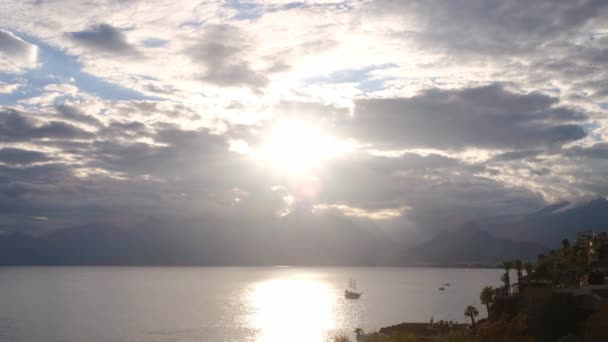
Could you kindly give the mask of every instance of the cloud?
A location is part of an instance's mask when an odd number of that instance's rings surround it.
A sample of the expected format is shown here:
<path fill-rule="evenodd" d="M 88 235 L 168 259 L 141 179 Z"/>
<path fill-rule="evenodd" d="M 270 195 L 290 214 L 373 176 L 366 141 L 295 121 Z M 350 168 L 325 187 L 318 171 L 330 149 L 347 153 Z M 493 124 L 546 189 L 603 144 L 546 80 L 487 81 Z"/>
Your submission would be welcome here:
<path fill-rule="evenodd" d="M 62 122 L 56 121 L 52 121 L 41 123 L 37 123 L 25 116 L 20 112 L 10 109 L 0 110 L 0 141 L 10 142 L 27 141 L 34 139 L 64 139 L 85 138 L 90 136 L 89 133 L 75 126 Z"/>
<path fill-rule="evenodd" d="M 62 115 L 62 118 L 69 120 L 86 124 L 91 126 L 98 127 L 103 125 L 101 121 L 92 115 L 88 115 L 84 113 L 77 108 L 66 104 L 56 105 L 55 109 Z"/>
<path fill-rule="evenodd" d="M 588 147 L 575 147 L 565 150 L 565 154 L 572 157 L 576 158 L 581 157 L 587 157 L 597 159 L 604 159 L 608 160 L 608 143 L 600 142 Z"/>
<path fill-rule="evenodd" d="M 69 33 L 69 35 L 73 40 L 94 51 L 116 55 L 129 56 L 135 56 L 139 55 L 138 50 L 128 42 L 127 38 L 123 31 L 106 23 L 97 25 L 96 25 L 87 30 Z"/>
<path fill-rule="evenodd" d="M 0 94 L 9 94 L 13 93 L 21 87 L 24 85 L 20 84 L 13 84 L 7 83 L 0 81 Z"/>
<path fill-rule="evenodd" d="M 345 120 L 343 125 L 344 130 L 363 143 L 369 143 L 377 148 L 392 149 L 399 149 L 423 147 L 455 150 L 471 147 L 495 149 L 548 147 L 585 138 L 586 134 L 582 127 L 572 123 L 586 119 L 585 114 L 575 110 L 557 106 L 557 99 L 540 93 L 528 93 L 520 94 L 509 91 L 497 85 L 453 90 L 430 90 L 409 98 L 362 99 L 355 102 L 354 118 Z"/>
<path fill-rule="evenodd" d="M 543 150 L 525 150 L 521 151 L 510 151 L 501 153 L 492 157 L 491 161 L 520 161 L 524 159 L 533 158 L 543 153 Z"/>
<path fill-rule="evenodd" d="M 501 182 L 482 175 L 485 170 L 484 165 L 466 163 L 458 159 L 434 154 L 424 156 L 414 153 L 404 153 L 396 157 L 376 156 L 363 153 L 358 153 L 332 163 L 330 167 L 331 171 L 324 175 L 317 200 L 327 206 L 338 208 L 357 208 L 359 212 L 373 213 L 384 212 L 401 208 L 408 208 L 399 212 L 401 216 L 393 223 L 402 234 L 419 237 L 430 237 L 437 231 L 458 225 L 475 218 L 517 214 L 530 211 L 530 208 L 540 208 L 543 204 L 543 197 L 524 186 L 507 186 Z"/>
<path fill-rule="evenodd" d="M 550 0 L 543 0 L 532 3 L 522 0 L 510 1 L 506 3 L 490 3 L 480 0 L 466 0 L 457 4 L 450 1 L 431 3 L 424 1 L 377 0 L 373 2 L 372 8 L 379 13 L 402 16 L 400 18 L 413 21 L 414 30 L 407 32 L 428 48 L 447 49 L 455 53 L 471 53 L 499 55 L 528 54 L 544 47 L 539 45 L 556 39 L 571 37 L 575 35 L 591 21 L 604 15 L 608 9 L 608 5 L 602 1 L 590 0 L 556 3 Z"/>
<path fill-rule="evenodd" d="M 0 148 L 0 162 L 8 164 L 30 164 L 32 163 L 46 161 L 50 159 L 46 154 L 36 151 L 27 150 L 16 148 L 10 148 L 6 147 L 4 148 Z"/>
<path fill-rule="evenodd" d="M 27 68 L 32 68 L 36 66 L 38 58 L 38 49 L 36 45 L 29 43 L 18 37 L 12 32 L 0 29 L 0 72 L 17 73 L 22 71 Z"/>
<path fill-rule="evenodd" d="M 430 2 L 414 1 L 376 0 L 370 3 L 367 9 L 368 18 L 379 26 L 389 23 L 388 36 L 396 43 L 400 41 L 404 49 L 415 47 L 414 54 L 428 53 L 426 61 L 413 70 L 405 66 L 401 67 L 403 77 L 423 70 L 434 75 L 444 87 L 455 82 L 461 84 L 482 81 L 497 81 L 514 82 L 525 88 L 558 91 L 562 100 L 587 107 L 591 99 L 603 101 L 607 98 L 605 92 L 607 46 L 603 35 L 608 7 L 607 2 L 592 0 L 561 2 L 542 0 L 531 3 L 519 0 L 497 4 L 479 0 L 465 0 L 457 4 L 449 1 Z"/>
<path fill-rule="evenodd" d="M 201 79 L 220 86 L 249 86 L 257 88 L 265 86 L 269 81 L 264 74 L 253 70 L 250 64 L 246 59 L 247 57 L 246 53 L 250 46 L 250 42 L 248 42 L 246 33 L 237 27 L 229 25 L 211 25 L 203 27 L 203 34 L 199 41 L 187 48 L 185 52 L 191 58 L 193 62 L 204 67 L 206 69 Z"/>
<path fill-rule="evenodd" d="M 18 148 L 5 147 L 0 149 L 0 161 L 7 164 L 30 164 L 32 163 L 46 161 L 50 159 L 47 155 L 41 152 L 35 151 L 26 150 Z"/>

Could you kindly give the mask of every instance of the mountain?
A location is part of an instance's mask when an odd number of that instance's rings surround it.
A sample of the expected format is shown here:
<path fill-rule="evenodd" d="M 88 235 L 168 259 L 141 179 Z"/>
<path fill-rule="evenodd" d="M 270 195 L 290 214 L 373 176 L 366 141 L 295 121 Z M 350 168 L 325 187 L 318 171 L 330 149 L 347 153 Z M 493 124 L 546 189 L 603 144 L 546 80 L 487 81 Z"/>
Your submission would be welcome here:
<path fill-rule="evenodd" d="M 508 239 L 498 238 L 483 230 L 475 223 L 468 223 L 456 230 L 443 231 L 430 240 L 406 251 L 403 259 L 406 264 L 415 265 L 497 265 L 503 261 L 516 259 L 527 260 L 534 260 L 539 253 L 546 252 L 546 248 L 538 244 L 526 242 L 516 242 Z"/>
<path fill-rule="evenodd" d="M 513 240 L 540 243 L 547 246 L 558 246 L 562 239 L 566 238 L 571 240 L 575 239 L 578 232 L 585 230 L 608 231 L 608 200 L 604 198 L 598 198 L 579 205 L 571 205 L 568 201 L 549 206 L 533 213 L 519 217 L 506 218 L 482 221 L 482 225 L 495 236 Z"/>
<path fill-rule="evenodd" d="M 312 214 L 309 207 L 297 208 L 289 214 L 260 223 L 256 217 L 246 220 L 236 218 L 231 220 L 209 218 L 205 227 L 196 220 L 160 220 L 152 217 L 135 227 L 115 227 L 98 224 L 62 229 L 40 236 L 21 234 L 0 233 L 0 265 L 221 265 L 355 265 L 434 264 L 495 264 L 506 259 L 534 259 L 537 254 L 558 246 L 563 238 L 574 239 L 578 231 L 590 229 L 604 232 L 608 227 L 608 200 L 599 198 L 581 205 L 572 205 L 566 202 L 558 203 L 526 215 L 494 217 L 453 229 L 447 228 L 432 239 L 404 252 L 404 245 L 395 232 L 386 231 L 362 222 L 351 220 L 343 215 L 329 211 L 322 215 Z"/>
<path fill-rule="evenodd" d="M 526 215 L 494 217 L 467 224 L 457 229 L 443 231 L 432 239 L 407 251 L 405 258 L 406 262 L 412 264 L 495 264 L 505 260 L 516 259 L 535 259 L 538 254 L 544 252 L 550 248 L 558 247 L 564 238 L 574 240 L 578 232 L 585 230 L 608 231 L 608 201 L 604 198 L 597 198 L 583 204 L 573 205 L 568 202 L 561 202 L 546 207 L 540 210 Z"/>
<path fill-rule="evenodd" d="M 346 266 L 365 265 L 385 265 L 396 259 L 393 253 L 399 249 L 390 238 L 379 234 L 365 225 L 359 225 L 340 215 L 329 213 L 322 215 L 312 215 L 309 210 L 302 209 L 257 226 L 240 222 L 219 221 L 211 227 L 202 227 L 196 222 L 167 222 L 152 219 L 140 226 L 126 228 L 95 224 L 57 230 L 45 235 L 33 236 L 22 234 L 0 234 L 0 265 L 219 265 L 342 265 Z"/>

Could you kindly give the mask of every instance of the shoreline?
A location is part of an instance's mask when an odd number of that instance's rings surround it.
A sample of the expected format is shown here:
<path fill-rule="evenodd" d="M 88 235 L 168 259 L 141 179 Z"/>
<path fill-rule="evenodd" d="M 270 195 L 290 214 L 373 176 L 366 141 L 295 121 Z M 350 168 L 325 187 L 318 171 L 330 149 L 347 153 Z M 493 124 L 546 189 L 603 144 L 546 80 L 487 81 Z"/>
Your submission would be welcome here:
<path fill-rule="evenodd" d="M 410 334 L 415 336 L 420 341 L 430 341 L 439 336 L 459 331 L 464 331 L 468 330 L 469 324 L 455 322 L 437 321 L 431 325 L 429 322 L 425 323 L 417 322 L 405 322 L 381 328 L 377 332 L 365 333 L 357 336 L 357 341 L 366 341 L 369 339 L 375 340 L 374 337 L 381 336 L 398 336 L 401 334 Z"/>
<path fill-rule="evenodd" d="M 471 264 L 444 264 L 423 265 L 419 264 L 403 265 L 216 265 L 194 264 L 185 264 L 181 265 L 177 264 L 0 264 L 0 268 L 45 268 L 62 267 L 69 268 L 88 267 L 95 268 L 114 267 L 118 268 L 122 267 L 127 268 L 131 267 L 136 268 L 192 268 L 275 268 L 279 269 L 300 268 L 427 268 L 450 269 L 500 269 L 501 267 L 497 265 Z"/>

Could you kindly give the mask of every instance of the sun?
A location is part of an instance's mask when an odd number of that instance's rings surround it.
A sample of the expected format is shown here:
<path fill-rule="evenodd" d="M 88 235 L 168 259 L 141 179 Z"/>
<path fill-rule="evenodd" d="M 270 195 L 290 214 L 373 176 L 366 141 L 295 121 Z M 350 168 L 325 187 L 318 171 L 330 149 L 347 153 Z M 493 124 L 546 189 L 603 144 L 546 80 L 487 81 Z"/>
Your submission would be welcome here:
<path fill-rule="evenodd" d="M 301 120 L 283 120 L 275 124 L 266 132 L 262 143 L 256 154 L 258 159 L 278 170 L 292 174 L 300 174 L 309 172 L 324 165 L 328 161 L 348 152 L 352 149 L 352 145 L 347 141 L 342 141 L 333 137 L 322 129 L 322 127 L 311 124 Z"/>

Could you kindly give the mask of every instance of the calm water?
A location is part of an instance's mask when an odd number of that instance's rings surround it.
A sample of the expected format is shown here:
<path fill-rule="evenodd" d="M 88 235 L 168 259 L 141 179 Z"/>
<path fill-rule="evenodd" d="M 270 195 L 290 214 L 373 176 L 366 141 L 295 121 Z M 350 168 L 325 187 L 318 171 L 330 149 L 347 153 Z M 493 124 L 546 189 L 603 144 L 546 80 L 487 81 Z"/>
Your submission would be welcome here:
<path fill-rule="evenodd" d="M 407 268 L 135 268 L 86 268 L 0 268 L 0 341 L 88 342 L 198 341 L 325 341 L 327 337 L 338 332 L 351 332 L 358 327 L 370 332 L 383 326 L 404 322 L 427 322 L 430 318 L 466 321 L 463 312 L 466 305 L 475 304 L 483 316 L 485 311 L 478 298 L 483 285 L 497 285 L 500 270 L 474 269 Z M 350 277 L 355 278 L 364 294 L 360 300 L 345 300 L 342 295 Z M 452 283 L 444 292 L 437 289 L 445 282 Z"/>

